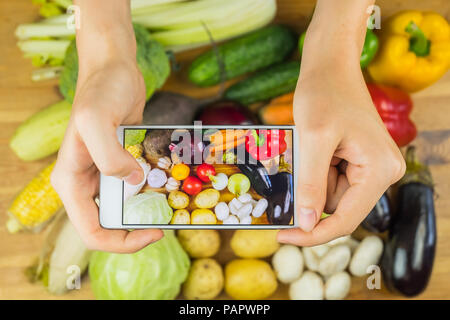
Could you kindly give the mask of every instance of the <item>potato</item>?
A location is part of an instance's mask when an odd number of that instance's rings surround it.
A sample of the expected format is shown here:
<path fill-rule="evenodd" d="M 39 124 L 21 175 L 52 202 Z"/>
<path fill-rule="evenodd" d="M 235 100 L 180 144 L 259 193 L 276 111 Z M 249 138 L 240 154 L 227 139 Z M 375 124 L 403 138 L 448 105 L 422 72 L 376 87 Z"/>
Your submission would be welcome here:
<path fill-rule="evenodd" d="M 189 196 L 183 192 L 181 191 L 172 191 L 171 193 L 170 191 L 168 198 L 168 202 L 169 206 L 175 209 L 182 209 L 186 208 L 189 204 Z"/>
<path fill-rule="evenodd" d="M 200 225 L 205 224 L 216 224 L 217 220 L 216 216 L 212 210 L 208 209 L 196 209 L 192 212 L 191 217 L 191 224 L 196 224 Z"/>
<path fill-rule="evenodd" d="M 220 192 L 214 189 L 210 188 L 202 191 L 196 196 L 194 201 L 195 205 L 199 208 L 213 208 L 219 201 L 220 196 Z"/>
<path fill-rule="evenodd" d="M 186 299 L 194 300 L 195 299 L 206 300 L 213 299 L 222 291 L 224 284 L 224 278 L 222 268 L 214 259 L 206 258 L 196 260 L 192 263 L 188 277 L 183 286 L 183 294 Z"/>
<path fill-rule="evenodd" d="M 219 233 L 215 230 L 178 230 L 178 238 L 184 250 L 188 253 L 190 257 L 195 258 L 205 258 L 214 256 L 218 251 L 220 247 L 220 238 Z"/>
<path fill-rule="evenodd" d="M 175 211 L 170 222 L 170 224 L 190 224 L 190 213 L 185 209 L 179 209 Z"/>
<path fill-rule="evenodd" d="M 270 265 L 266 261 L 255 259 L 237 259 L 228 263 L 225 268 L 225 291 L 231 298 L 242 300 L 254 300 L 265 299 L 274 293 L 277 288 L 277 282 L 275 274 Z"/>
<path fill-rule="evenodd" d="M 233 234 L 230 245 L 233 251 L 237 256 L 244 258 L 261 258 L 270 256 L 278 250 L 280 246 L 276 239 L 276 235 L 278 232 L 278 230 L 238 230 Z"/>

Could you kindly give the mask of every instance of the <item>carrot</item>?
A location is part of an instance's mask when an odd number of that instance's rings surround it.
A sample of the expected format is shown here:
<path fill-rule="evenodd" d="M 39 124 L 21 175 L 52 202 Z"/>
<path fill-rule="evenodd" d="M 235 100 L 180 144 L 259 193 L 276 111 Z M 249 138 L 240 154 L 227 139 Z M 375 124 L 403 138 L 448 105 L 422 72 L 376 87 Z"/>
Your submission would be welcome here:
<path fill-rule="evenodd" d="M 259 113 L 261 120 L 264 124 L 273 125 L 290 125 L 294 124 L 293 115 L 293 93 L 289 93 L 274 99 L 267 105 L 262 108 Z"/>
<path fill-rule="evenodd" d="M 220 151 L 223 151 L 221 152 L 228 150 L 233 149 L 245 142 L 245 136 L 239 137 L 241 138 L 225 141 L 224 143 L 220 144 L 211 144 L 209 148 L 209 150 L 212 154 L 213 153 Z"/>
<path fill-rule="evenodd" d="M 227 130 L 220 130 L 211 135 L 210 138 L 211 144 L 217 145 L 220 144 L 226 144 L 242 138 L 246 136 L 248 130 L 237 129 L 233 131 L 231 135 L 227 134 Z"/>

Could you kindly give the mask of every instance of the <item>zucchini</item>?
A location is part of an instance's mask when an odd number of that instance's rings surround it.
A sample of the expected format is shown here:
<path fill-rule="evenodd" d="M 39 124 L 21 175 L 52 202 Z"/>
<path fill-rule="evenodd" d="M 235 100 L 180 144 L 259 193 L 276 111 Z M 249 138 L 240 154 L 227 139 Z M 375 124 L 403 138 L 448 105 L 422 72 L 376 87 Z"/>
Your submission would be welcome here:
<path fill-rule="evenodd" d="M 224 96 L 227 99 L 237 101 L 242 104 L 247 105 L 256 102 L 267 100 L 289 92 L 294 91 L 299 76 L 300 64 L 298 61 L 291 61 L 273 66 L 258 72 L 248 78 L 241 81 L 231 86 L 225 91 Z"/>
<path fill-rule="evenodd" d="M 47 107 L 33 115 L 20 125 L 16 130 L 9 144 L 11 148 L 19 158 L 25 161 L 32 161 L 41 159 L 57 152 L 63 140 L 67 125 L 70 117 L 72 106 L 68 101 L 63 100 Z"/>
<path fill-rule="evenodd" d="M 278 25 L 273 25 L 258 30 L 218 46 L 217 50 L 213 48 L 195 59 L 190 66 L 188 74 L 189 80 L 198 86 L 203 87 L 211 86 L 219 83 L 222 79 L 222 68 L 224 69 L 223 80 L 227 80 L 238 76 L 248 72 L 252 72 L 282 61 L 291 53 L 296 45 L 296 38 L 293 32 L 286 27 Z"/>

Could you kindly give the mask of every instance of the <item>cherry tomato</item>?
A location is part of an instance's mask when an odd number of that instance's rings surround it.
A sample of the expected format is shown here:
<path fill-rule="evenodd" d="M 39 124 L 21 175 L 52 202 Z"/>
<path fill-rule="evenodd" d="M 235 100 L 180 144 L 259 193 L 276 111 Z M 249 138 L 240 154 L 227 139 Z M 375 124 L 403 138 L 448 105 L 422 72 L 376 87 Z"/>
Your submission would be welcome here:
<path fill-rule="evenodd" d="M 183 163 L 175 164 L 171 171 L 172 177 L 177 180 L 181 180 L 180 181 L 185 179 L 189 176 L 190 170 L 189 166 Z"/>
<path fill-rule="evenodd" d="M 202 183 L 198 178 L 193 176 L 190 176 L 186 178 L 183 183 L 182 188 L 183 191 L 190 195 L 195 195 L 199 193 L 202 189 Z"/>
<path fill-rule="evenodd" d="M 198 166 L 196 171 L 198 178 L 204 182 L 210 182 L 212 177 L 216 175 L 216 172 L 214 166 L 211 165 L 206 163 L 204 163 Z"/>

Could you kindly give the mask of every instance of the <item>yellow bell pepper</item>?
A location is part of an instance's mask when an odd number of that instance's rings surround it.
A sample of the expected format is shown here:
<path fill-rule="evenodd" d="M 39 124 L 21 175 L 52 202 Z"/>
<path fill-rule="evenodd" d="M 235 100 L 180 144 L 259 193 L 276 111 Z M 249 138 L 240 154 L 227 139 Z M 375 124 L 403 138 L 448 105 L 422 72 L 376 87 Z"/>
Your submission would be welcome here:
<path fill-rule="evenodd" d="M 429 86 L 443 76 L 450 67 L 450 27 L 447 21 L 437 13 L 416 11 L 402 11 L 389 18 L 382 26 L 380 37 L 380 49 L 376 57 L 368 67 L 368 71 L 374 82 L 397 87 L 408 92 L 414 92 Z"/>

